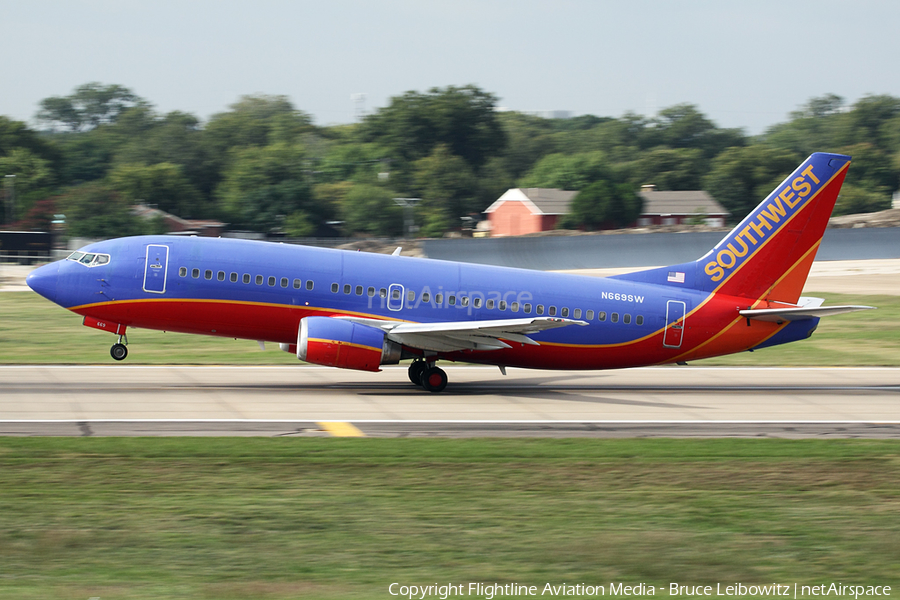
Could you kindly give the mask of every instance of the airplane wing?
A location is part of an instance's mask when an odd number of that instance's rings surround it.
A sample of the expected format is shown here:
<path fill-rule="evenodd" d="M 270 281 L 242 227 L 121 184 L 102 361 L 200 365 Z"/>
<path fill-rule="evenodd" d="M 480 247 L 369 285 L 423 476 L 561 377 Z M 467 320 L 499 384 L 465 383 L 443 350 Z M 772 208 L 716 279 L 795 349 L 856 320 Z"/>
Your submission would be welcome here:
<path fill-rule="evenodd" d="M 780 323 L 787 321 L 793 321 L 840 314 L 864 310 L 874 309 L 875 307 L 860 305 L 843 305 L 822 307 L 824 300 L 819 298 L 801 297 L 797 305 L 763 309 L 750 309 L 738 311 L 743 316 L 750 319 Z"/>
<path fill-rule="evenodd" d="M 424 350 L 446 352 L 465 350 L 491 350 L 511 348 L 509 342 L 531 345 L 540 345 L 527 336 L 546 330 L 572 325 L 589 325 L 584 321 L 551 317 L 540 317 L 515 319 L 426 323 L 412 323 L 396 321 L 387 321 L 354 317 L 335 317 L 385 330 L 388 338 L 403 345 Z"/>

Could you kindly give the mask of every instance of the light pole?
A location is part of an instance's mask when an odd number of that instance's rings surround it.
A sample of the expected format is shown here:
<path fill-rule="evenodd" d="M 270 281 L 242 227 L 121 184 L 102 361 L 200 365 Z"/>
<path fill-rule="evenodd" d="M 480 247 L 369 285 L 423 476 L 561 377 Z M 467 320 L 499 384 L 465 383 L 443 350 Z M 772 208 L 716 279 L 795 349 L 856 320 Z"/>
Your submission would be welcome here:
<path fill-rule="evenodd" d="M 404 211 L 404 230 L 408 238 L 413 236 L 414 221 L 412 212 L 413 208 L 422 200 L 419 198 L 393 198 L 393 201 L 399 206 L 403 207 Z"/>
<path fill-rule="evenodd" d="M 11 224 L 15 221 L 16 215 L 15 181 L 16 175 L 14 174 L 4 176 L 7 190 L 6 197 L 6 203 L 7 223 Z"/>

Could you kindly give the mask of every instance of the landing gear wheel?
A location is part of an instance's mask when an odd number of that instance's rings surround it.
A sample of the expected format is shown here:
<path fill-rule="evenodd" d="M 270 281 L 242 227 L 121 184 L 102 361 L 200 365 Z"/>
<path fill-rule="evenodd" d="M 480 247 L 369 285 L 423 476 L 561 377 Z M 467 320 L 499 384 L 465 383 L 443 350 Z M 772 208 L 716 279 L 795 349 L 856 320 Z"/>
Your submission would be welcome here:
<path fill-rule="evenodd" d="M 421 360 L 415 360 L 409 365 L 408 374 L 410 380 L 413 384 L 421 386 L 422 385 L 421 378 L 423 371 L 427 368 L 427 364 Z"/>
<path fill-rule="evenodd" d="M 110 354 L 112 358 L 118 361 L 124 360 L 128 354 L 127 347 L 123 344 L 117 343 L 112 346 L 110 350 Z"/>
<path fill-rule="evenodd" d="M 421 376 L 421 386 L 427 391 L 435 393 L 440 392 L 445 389 L 448 382 L 447 374 L 441 369 L 437 367 L 432 367 L 424 370 Z"/>

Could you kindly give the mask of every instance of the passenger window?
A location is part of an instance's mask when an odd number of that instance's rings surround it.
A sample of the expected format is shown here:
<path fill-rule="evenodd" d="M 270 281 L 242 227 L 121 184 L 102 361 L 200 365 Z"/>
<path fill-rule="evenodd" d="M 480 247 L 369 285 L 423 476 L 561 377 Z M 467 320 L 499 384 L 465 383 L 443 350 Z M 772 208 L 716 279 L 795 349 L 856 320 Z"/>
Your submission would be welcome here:
<path fill-rule="evenodd" d="M 573 317 L 576 319 L 580 319 L 582 315 L 582 310 L 578 308 L 576 308 L 575 310 L 574 308 Z"/>
<path fill-rule="evenodd" d="M 407 299 L 409 303 L 414 303 L 416 298 L 416 294 L 413 290 L 409 290 L 407 294 Z"/>
<path fill-rule="evenodd" d="M 302 286 L 302 280 L 300 279 L 294 279 L 293 282 L 293 288 L 296 289 L 300 289 Z"/>
<path fill-rule="evenodd" d="M 440 292 L 435 295 L 435 302 L 439 307 L 442 305 L 443 301 L 443 296 Z"/>
<path fill-rule="evenodd" d="M 598 320 L 601 321 L 605 321 L 607 317 L 607 313 L 604 311 L 600 311 L 598 314 Z"/>
<path fill-rule="evenodd" d="M 353 287 L 349 284 L 345 284 L 343 287 L 343 293 L 348 295 L 351 294 L 352 288 Z"/>
<path fill-rule="evenodd" d="M 554 306 L 549 306 L 548 311 L 548 316 L 555 316 L 557 311 L 556 307 Z"/>
<path fill-rule="evenodd" d="M 382 298 L 387 298 L 387 292 L 386 288 L 380 288 L 379 291 L 379 296 Z"/>
<path fill-rule="evenodd" d="M 375 288 L 373 287 L 368 287 L 367 291 L 367 295 L 370 297 L 374 297 L 375 293 Z"/>
<path fill-rule="evenodd" d="M 363 294 L 363 290 L 364 290 L 363 286 L 359 285 L 357 285 L 355 289 L 355 294 L 358 296 L 362 296 Z"/>
<path fill-rule="evenodd" d="M 544 306 L 542 305 L 537 305 L 536 310 L 536 314 L 540 315 L 544 314 Z"/>
<path fill-rule="evenodd" d="M 287 288 L 289 284 L 289 282 L 288 278 L 284 277 L 280 279 L 280 286 L 283 288 Z"/>
<path fill-rule="evenodd" d="M 394 300 L 399 300 L 401 297 L 401 293 L 399 289 L 395 288 L 394 288 L 391 293 L 393 301 Z"/>
<path fill-rule="evenodd" d="M 255 283 L 258 285 L 262 285 L 264 281 L 264 277 L 261 275 L 257 275 L 255 279 Z"/>
<path fill-rule="evenodd" d="M 180 277 L 184 277 L 187 275 L 187 271 L 186 267 L 180 267 L 179 270 L 179 275 Z"/>
<path fill-rule="evenodd" d="M 244 274 L 243 275 L 242 280 L 244 284 L 248 284 L 251 282 L 251 278 L 250 274 L 246 273 Z"/>
<path fill-rule="evenodd" d="M 561 316 L 564 317 L 564 318 L 569 316 L 569 311 L 568 307 L 563 307 L 561 310 Z"/>
<path fill-rule="evenodd" d="M 642 315 L 638 315 L 637 317 L 636 315 L 636 322 L 635 320 L 637 326 L 643 325 L 644 319 Z"/>
<path fill-rule="evenodd" d="M 507 309 L 507 305 L 506 301 L 502 301 L 502 299 L 499 303 L 499 310 L 504 311 Z"/>
<path fill-rule="evenodd" d="M 626 313 L 626 314 L 623 315 L 623 323 L 626 324 L 630 324 L 631 322 L 631 315 Z"/>
<path fill-rule="evenodd" d="M 454 306 L 456 303 L 456 296 L 451 294 L 451 295 L 448 296 L 448 304 L 452 306 Z"/>
<path fill-rule="evenodd" d="M 212 278 L 212 274 L 213 274 L 212 270 L 205 270 L 204 277 L 207 280 L 211 280 Z"/>
<path fill-rule="evenodd" d="M 233 283 L 238 281 L 238 274 L 235 272 L 231 272 L 230 277 L 230 281 L 233 282 Z"/>
<path fill-rule="evenodd" d="M 495 303 L 495 301 L 491 299 L 486 301 L 486 309 L 490 310 L 494 309 Z"/>
<path fill-rule="evenodd" d="M 196 268 L 194 268 L 193 270 L 192 268 L 191 274 L 192 278 L 199 278 L 200 272 L 200 270 Z"/>
<path fill-rule="evenodd" d="M 226 275 L 224 271 L 218 271 L 217 274 L 217 280 L 220 281 L 225 281 Z"/>
<path fill-rule="evenodd" d="M 585 317 L 587 321 L 593 320 L 594 316 L 594 311 L 592 310 L 587 310 L 586 313 Z"/>
<path fill-rule="evenodd" d="M 527 314 L 530 314 L 532 309 L 532 305 L 529 303 L 527 303 L 523 305 L 523 312 Z"/>
<path fill-rule="evenodd" d="M 423 303 L 429 303 L 430 301 L 430 294 L 427 292 L 423 292 L 422 296 L 421 298 Z"/>
<path fill-rule="evenodd" d="M 512 302 L 510 306 L 510 310 L 513 312 L 518 312 L 519 308 L 519 306 L 518 302 Z"/>
<path fill-rule="evenodd" d="M 338 293 L 339 289 L 339 284 L 337 283 L 332 283 L 331 288 L 331 292 L 334 293 Z"/>
<path fill-rule="evenodd" d="M 308 291 L 312 291 L 314 288 L 314 284 L 313 280 L 307 280 L 306 283 L 306 288 Z"/>
<path fill-rule="evenodd" d="M 618 313 L 614 312 L 612 313 L 611 314 L 610 319 L 612 323 L 617 323 L 619 319 L 619 317 Z"/>

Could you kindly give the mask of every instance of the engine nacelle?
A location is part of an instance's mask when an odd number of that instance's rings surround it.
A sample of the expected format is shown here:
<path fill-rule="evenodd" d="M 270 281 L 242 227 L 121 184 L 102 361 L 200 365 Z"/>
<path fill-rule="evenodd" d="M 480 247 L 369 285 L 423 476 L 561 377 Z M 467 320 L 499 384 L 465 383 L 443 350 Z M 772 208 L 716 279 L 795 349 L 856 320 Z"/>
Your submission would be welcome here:
<path fill-rule="evenodd" d="M 385 338 L 385 332 L 380 329 L 340 319 L 328 317 L 307 317 L 301 319 L 298 333 L 297 356 L 300 360 L 319 365 L 367 371 L 380 371 L 379 366 L 383 364 L 397 364 L 401 357 L 401 345 Z"/>

